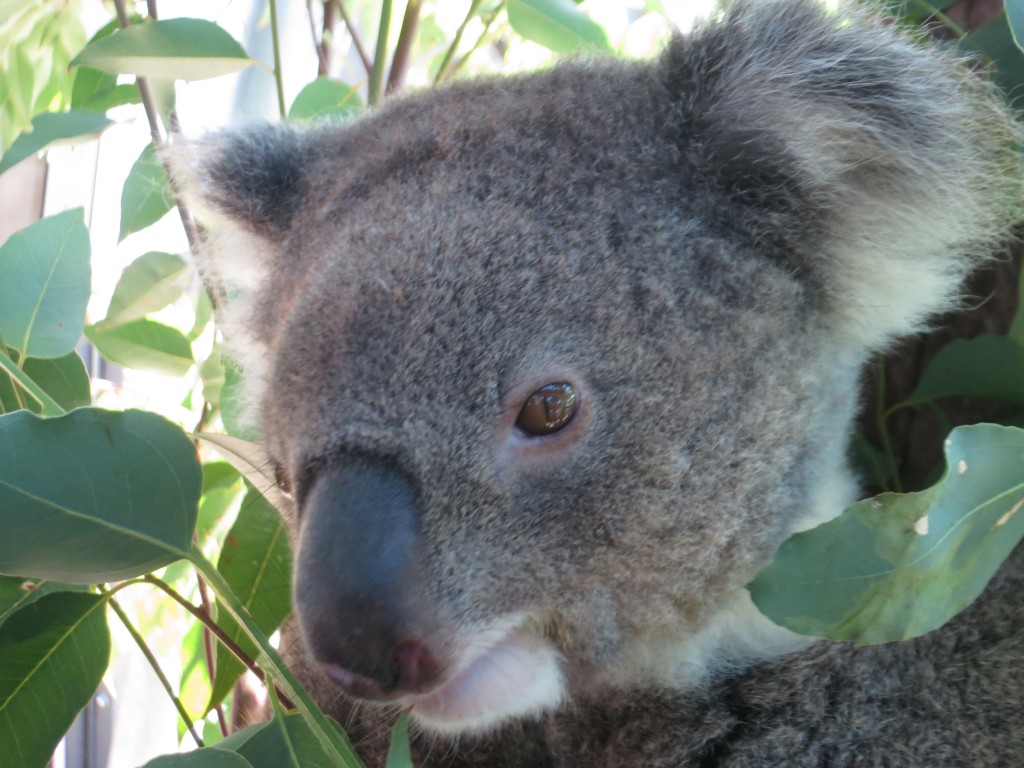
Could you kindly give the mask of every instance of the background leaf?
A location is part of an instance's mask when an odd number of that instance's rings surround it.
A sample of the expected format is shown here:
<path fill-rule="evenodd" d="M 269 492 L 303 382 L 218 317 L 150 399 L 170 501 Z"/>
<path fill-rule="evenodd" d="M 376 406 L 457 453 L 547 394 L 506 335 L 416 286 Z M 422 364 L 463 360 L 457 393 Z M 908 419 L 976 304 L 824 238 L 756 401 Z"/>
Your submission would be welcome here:
<path fill-rule="evenodd" d="M 571 53 L 581 49 L 610 50 L 610 45 L 603 29 L 582 11 L 570 0 L 508 0 L 507 5 L 508 20 L 513 30 L 523 37 L 560 53 Z"/>
<path fill-rule="evenodd" d="M 0 625 L 15 612 L 48 594 L 63 591 L 81 591 L 85 588 L 59 582 L 6 576 L 0 576 Z"/>
<path fill-rule="evenodd" d="M 1024 406 L 1024 349 L 1008 336 L 978 336 L 973 339 L 955 339 L 941 349 L 929 363 L 906 404 L 918 404 L 949 396 L 963 396 Z"/>
<path fill-rule="evenodd" d="M 4 469 L 0 482 L 0 573 L 87 584 L 114 581 L 141 575 L 184 557 L 191 547 L 202 476 L 192 443 L 179 428 L 156 414 L 139 411 L 114 412 L 84 407 L 61 417 L 44 419 L 23 411 L 0 417 L 0 464 Z"/>
<path fill-rule="evenodd" d="M 5 172 L 19 162 L 43 150 L 56 142 L 77 139 L 86 139 L 94 137 L 114 123 L 103 115 L 92 111 L 71 110 L 67 112 L 57 113 L 45 112 L 34 117 L 31 124 L 31 132 L 22 133 L 13 143 L 0 160 L 0 173 Z"/>
<path fill-rule="evenodd" d="M 170 376 L 182 376 L 188 372 L 194 363 L 191 346 L 186 337 L 179 330 L 148 319 L 144 319 L 111 327 L 102 324 L 86 327 L 85 334 L 108 360 L 127 367 L 155 372 Z"/>
<path fill-rule="evenodd" d="M 139 319 L 166 306 L 176 300 L 184 291 L 186 278 L 189 272 L 188 264 L 180 256 L 161 252 L 146 252 L 125 268 L 114 290 L 106 316 L 102 322 L 105 325 L 118 325 Z"/>
<path fill-rule="evenodd" d="M 253 63 L 244 50 L 227 32 L 213 22 L 199 19 L 179 18 L 139 24 L 118 30 L 109 36 L 89 43 L 71 63 L 75 66 L 88 66 L 115 74 L 134 74 L 138 76 L 187 80 L 199 80 L 239 71 Z"/>
<path fill-rule="evenodd" d="M 257 492 L 250 488 L 244 499 L 238 518 L 226 537 L 217 567 L 262 631 L 268 635 L 275 631 L 290 611 L 290 580 L 291 558 L 286 527 L 277 511 Z M 243 664 L 221 646 L 217 647 L 216 675 L 208 711 L 221 702 L 244 671 Z M 220 613 L 217 623 L 252 659 L 258 655 L 257 649 L 227 611 Z"/>
<path fill-rule="evenodd" d="M 409 737 L 409 711 L 402 713 L 392 730 L 386 761 L 386 768 L 414 768 L 411 756 Z"/>
<path fill-rule="evenodd" d="M 161 756 L 145 764 L 144 768 L 252 768 L 251 764 L 239 754 L 219 748 L 203 748 L 184 754 Z"/>
<path fill-rule="evenodd" d="M 50 359 L 29 358 L 25 361 L 23 372 L 66 411 L 91 404 L 90 380 L 83 361 L 74 351 L 62 357 Z M 20 403 L 15 395 L 16 388 L 8 376 L 0 371 L 0 409 L 5 412 L 17 410 Z M 37 413 L 41 412 L 41 407 L 33 398 L 23 396 L 23 400 L 29 409 Z"/>
<path fill-rule="evenodd" d="M 149 144 L 143 150 L 129 172 L 122 190 L 119 241 L 131 234 L 145 228 L 158 221 L 175 206 L 166 172 L 162 164 L 156 159 L 153 145 Z"/>
<path fill-rule="evenodd" d="M 98 686 L 107 667 L 110 651 L 110 638 L 104 614 L 105 601 L 101 596 L 86 593 L 61 592 L 45 596 L 15 613 L 0 626 L 0 739 L 6 759 L 15 758 L 10 765 L 22 768 L 45 768 L 57 744 L 80 710 L 86 705 Z"/>
<path fill-rule="evenodd" d="M 42 219 L 9 238 L 0 248 L 0 331 L 8 346 L 28 357 L 57 358 L 72 352 L 81 337 L 90 288 L 90 243 L 81 207 Z"/>
<path fill-rule="evenodd" d="M 926 491 L 908 494 L 886 494 L 854 504 L 839 517 L 809 531 L 796 534 L 783 543 L 772 562 L 748 587 L 758 608 L 773 621 L 799 633 L 870 644 L 909 639 L 941 626 L 975 599 L 1024 533 L 1024 430 L 983 424 L 954 429 L 945 445 L 947 472 L 939 483 Z"/>
<path fill-rule="evenodd" d="M 229 737 L 219 744 L 219 748 L 230 748 L 247 759 L 254 768 L 333 768 L 335 760 L 327 756 L 316 737 L 301 716 L 279 714 L 271 722 Z M 338 733 L 342 733 L 340 727 L 331 720 L 332 725 Z"/>
<path fill-rule="evenodd" d="M 327 77 L 320 77 L 303 87 L 293 102 L 288 113 L 288 120 L 311 120 L 327 117 L 350 117 L 358 113 L 364 108 L 357 88 Z"/>

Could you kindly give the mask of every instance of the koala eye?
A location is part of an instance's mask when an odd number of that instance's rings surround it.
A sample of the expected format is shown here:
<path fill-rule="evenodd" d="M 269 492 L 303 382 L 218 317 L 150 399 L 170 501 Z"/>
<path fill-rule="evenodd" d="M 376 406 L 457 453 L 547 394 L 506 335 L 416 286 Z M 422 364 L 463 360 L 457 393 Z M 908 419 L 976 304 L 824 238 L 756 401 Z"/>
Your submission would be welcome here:
<path fill-rule="evenodd" d="M 274 465 L 274 475 L 276 484 L 283 494 L 289 497 L 292 497 L 292 486 L 289 478 L 286 472 L 282 466 L 276 463 Z"/>
<path fill-rule="evenodd" d="M 534 391 L 525 401 L 517 417 L 516 426 L 528 436 L 544 436 L 561 430 L 571 422 L 577 410 L 577 394 L 572 385 L 564 382 L 548 384 Z"/>

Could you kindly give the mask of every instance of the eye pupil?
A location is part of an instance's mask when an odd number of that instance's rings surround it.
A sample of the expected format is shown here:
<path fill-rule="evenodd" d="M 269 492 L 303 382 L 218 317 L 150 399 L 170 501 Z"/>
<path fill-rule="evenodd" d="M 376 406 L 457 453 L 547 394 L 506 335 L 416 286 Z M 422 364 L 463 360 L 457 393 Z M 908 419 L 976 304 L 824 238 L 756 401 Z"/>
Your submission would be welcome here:
<path fill-rule="evenodd" d="M 568 383 L 561 382 L 548 384 L 534 391 L 526 400 L 521 409 L 516 422 L 517 427 L 529 436 L 542 436 L 556 432 L 568 425 L 576 413 L 577 403 L 577 394 L 574 388 Z"/>
<path fill-rule="evenodd" d="M 292 490 L 289 478 L 284 468 L 279 465 L 275 465 L 274 468 L 275 480 L 278 487 L 285 495 L 291 495 Z"/>

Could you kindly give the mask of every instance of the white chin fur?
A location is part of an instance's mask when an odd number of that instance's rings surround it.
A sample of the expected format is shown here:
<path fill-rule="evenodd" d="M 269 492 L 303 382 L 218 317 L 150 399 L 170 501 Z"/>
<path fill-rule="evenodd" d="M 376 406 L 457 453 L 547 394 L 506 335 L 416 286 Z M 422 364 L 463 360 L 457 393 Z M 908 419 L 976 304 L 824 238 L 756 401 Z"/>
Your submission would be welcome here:
<path fill-rule="evenodd" d="M 549 643 L 525 626 L 521 616 L 508 617 L 497 626 L 478 635 L 457 671 L 439 687 L 427 694 L 404 697 L 401 704 L 411 707 L 411 715 L 417 723 L 426 729 L 443 735 L 464 735 L 481 733 L 514 718 L 536 715 L 559 706 L 565 696 L 565 684 L 558 653 Z"/>

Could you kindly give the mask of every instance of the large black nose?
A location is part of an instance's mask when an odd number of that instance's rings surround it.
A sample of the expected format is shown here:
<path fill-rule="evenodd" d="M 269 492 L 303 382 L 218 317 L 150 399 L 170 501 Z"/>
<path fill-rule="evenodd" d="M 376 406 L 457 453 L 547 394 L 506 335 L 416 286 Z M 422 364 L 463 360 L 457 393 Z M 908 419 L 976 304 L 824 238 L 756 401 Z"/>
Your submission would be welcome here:
<path fill-rule="evenodd" d="M 393 460 L 360 454 L 346 454 L 337 458 L 315 481 L 303 505 L 295 578 L 295 607 L 307 644 L 314 658 L 350 693 L 366 698 L 385 698 L 429 689 L 439 675 L 436 656 L 427 637 L 432 612 L 423 588 L 424 566 L 420 533 L 421 514 L 414 482 Z"/>

